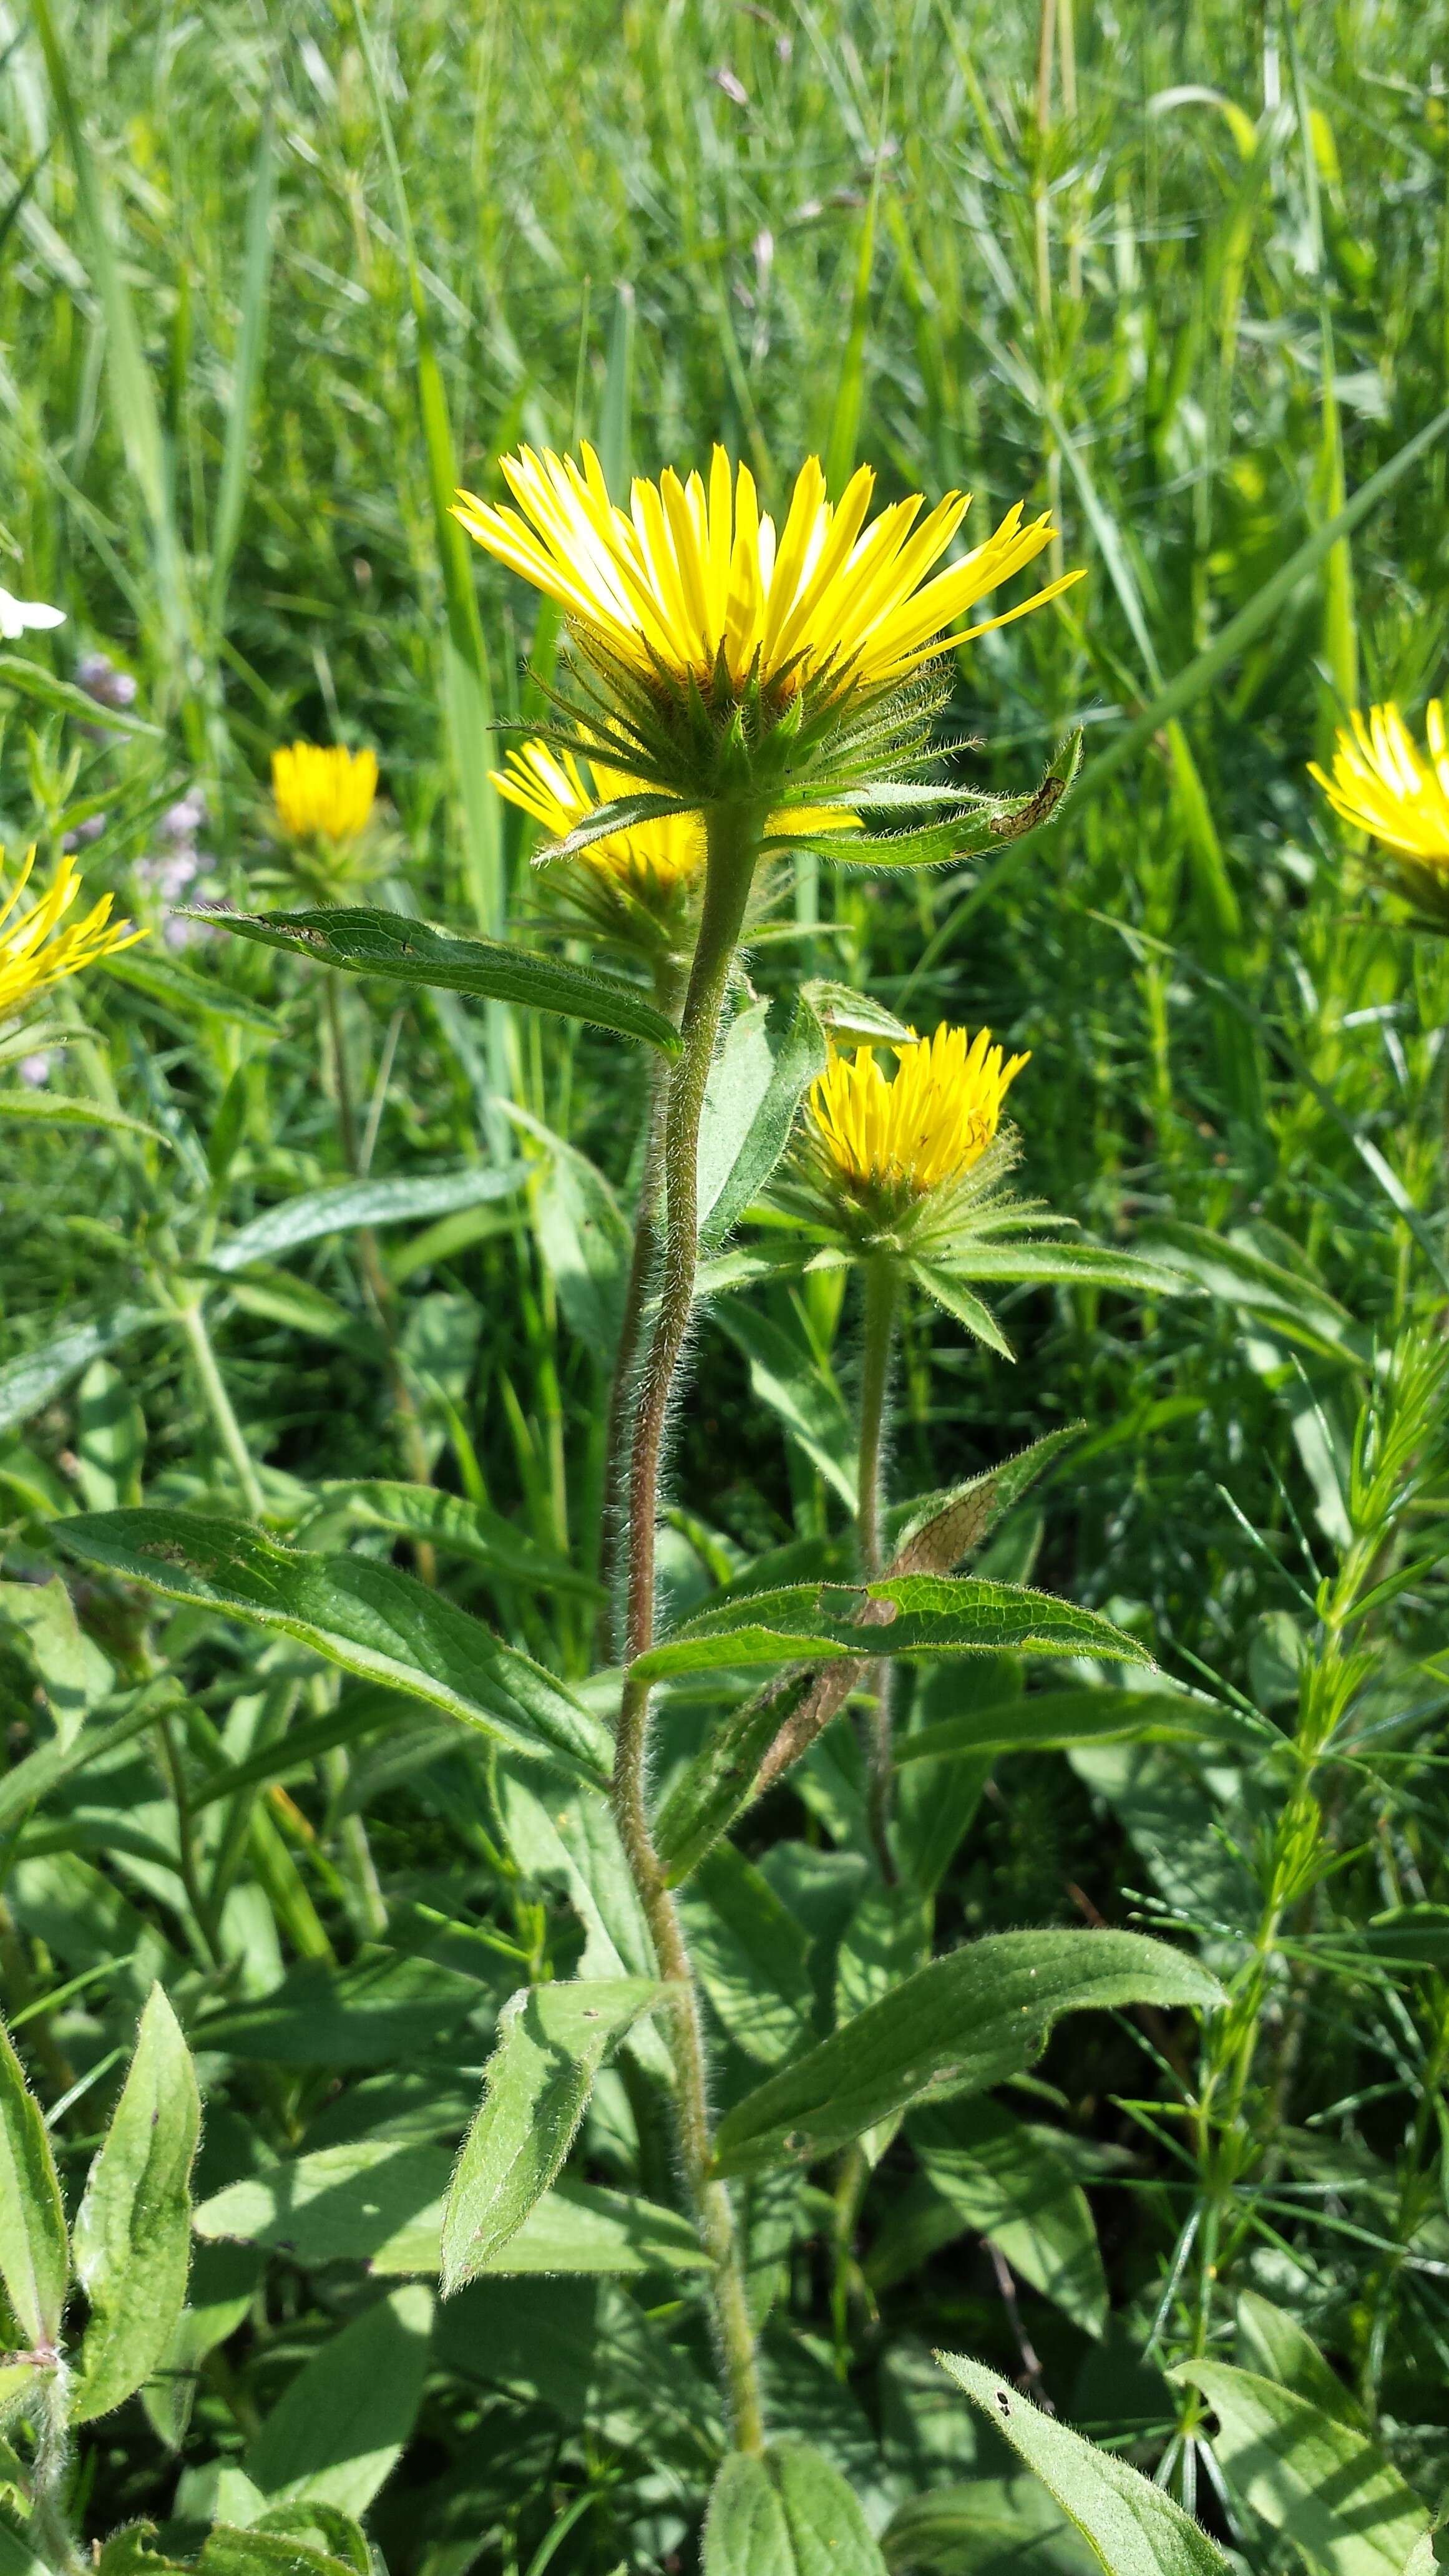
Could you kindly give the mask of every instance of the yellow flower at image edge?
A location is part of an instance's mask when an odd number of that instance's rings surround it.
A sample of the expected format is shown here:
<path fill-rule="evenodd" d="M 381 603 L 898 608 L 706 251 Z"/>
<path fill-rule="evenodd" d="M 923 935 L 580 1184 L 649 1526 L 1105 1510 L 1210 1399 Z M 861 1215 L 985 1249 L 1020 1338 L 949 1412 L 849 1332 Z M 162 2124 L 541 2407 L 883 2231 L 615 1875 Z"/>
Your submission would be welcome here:
<path fill-rule="evenodd" d="M 558 753 L 537 738 L 506 754 L 504 769 L 489 773 L 493 784 L 504 797 L 527 812 L 556 839 L 562 839 L 601 805 L 643 792 L 639 781 L 596 762 L 590 763 L 592 789 L 571 752 Z M 625 883 L 636 894 L 651 888 L 670 895 L 694 876 L 703 863 L 706 845 L 705 825 L 698 811 L 661 816 L 586 844 L 577 854 L 578 861 Z M 860 828 L 859 816 L 844 808 L 792 807 L 771 815 L 768 828 L 775 835 L 852 831 Z"/>
<path fill-rule="evenodd" d="M 62 856 L 49 892 L 25 911 L 19 907 L 34 870 L 35 850 L 30 849 L 8 898 L 0 885 L 0 1025 L 67 978 L 145 937 L 147 933 L 125 921 L 111 923 L 112 895 L 104 894 L 81 920 L 62 926 L 62 918 L 81 889 L 81 878 L 70 856 Z"/>
<path fill-rule="evenodd" d="M 888 1083 L 870 1046 L 862 1046 L 852 1058 L 837 1053 L 810 1092 L 810 1112 L 819 1147 L 845 1180 L 865 1187 L 906 1188 L 916 1197 L 957 1178 L 979 1161 L 997 1134 L 1005 1093 L 1030 1056 L 1022 1053 L 1007 1059 L 984 1027 L 971 1040 L 965 1030 L 942 1024 L 932 1036 L 896 1046 L 896 1075 Z"/>
<path fill-rule="evenodd" d="M 378 786 L 378 764 L 370 748 L 353 754 L 344 747 L 322 747 L 299 741 L 272 752 L 272 785 L 278 818 L 283 832 L 296 842 L 318 837 L 341 844 L 355 839 L 363 832 L 371 816 Z"/>
<path fill-rule="evenodd" d="M 1427 766 L 1393 703 L 1351 714 L 1351 730 L 1338 732 L 1331 779 L 1314 763 L 1309 771 L 1327 795 L 1337 815 L 1396 852 L 1423 863 L 1449 867 L 1449 750 L 1441 703 L 1435 699 L 1425 711 L 1429 759 Z"/>
<path fill-rule="evenodd" d="M 832 506 L 819 459 L 809 457 L 798 475 L 782 531 L 760 510 L 753 475 L 715 447 L 707 489 L 699 473 L 633 481 L 628 515 L 611 501 L 596 452 L 585 444 L 581 462 L 527 449 L 500 464 L 517 508 L 497 507 L 461 492 L 455 514 L 479 544 L 547 595 L 645 684 L 711 687 L 722 664 L 736 693 L 752 678 L 784 700 L 816 681 L 840 700 L 902 682 L 940 650 L 947 631 L 976 602 L 1035 558 L 1055 534 L 1049 514 L 1025 525 L 1018 503 L 986 542 L 930 579 L 968 510 L 970 496 L 951 492 L 919 522 L 921 495 L 890 505 L 867 525 L 875 475 L 862 466 Z M 949 639 L 959 643 L 1039 606 L 1081 576 L 1072 572 L 1015 607 Z"/>

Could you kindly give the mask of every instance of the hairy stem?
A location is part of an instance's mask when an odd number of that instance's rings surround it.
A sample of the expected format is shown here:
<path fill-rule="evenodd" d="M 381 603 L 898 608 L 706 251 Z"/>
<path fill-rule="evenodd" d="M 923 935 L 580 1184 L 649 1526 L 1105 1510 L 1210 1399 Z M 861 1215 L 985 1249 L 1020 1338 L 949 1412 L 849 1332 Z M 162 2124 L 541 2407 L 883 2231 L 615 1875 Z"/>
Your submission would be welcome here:
<path fill-rule="evenodd" d="M 682 1048 L 669 1081 L 663 1151 L 666 1220 L 654 1322 L 639 1379 L 628 1485 L 626 1644 L 631 1663 L 653 1643 L 659 1486 L 669 1408 L 688 1333 L 698 1255 L 697 1150 L 704 1095 L 758 847 L 759 818 L 750 807 L 718 806 L 707 815 L 708 860 L 699 932 L 681 1019 Z M 697 1991 L 677 1910 L 654 1849 L 647 1802 L 649 1690 L 647 1685 L 626 1678 L 616 1748 L 612 1795 L 623 1847 L 648 1919 L 662 1978 L 674 1988 L 672 2024 L 677 2140 L 681 2165 L 704 2248 L 711 2259 L 715 2326 L 736 2446 L 756 2453 L 763 2447 L 763 2423 L 752 2328 L 732 2203 L 726 2185 L 711 2177 L 712 2148 L 706 2058 Z"/>
<path fill-rule="evenodd" d="M 887 1432 L 889 1381 L 898 1299 L 898 1274 L 891 1255 L 877 1252 L 866 1263 L 864 1278 L 863 1368 L 860 1395 L 857 1526 L 861 1571 L 867 1580 L 875 1580 L 882 1571 L 881 1514 L 884 1452 Z M 877 1856 L 887 1884 L 894 1883 L 895 1871 L 889 1835 L 893 1780 L 892 1711 L 892 1662 L 881 1660 L 870 1733 L 870 1825 Z"/>
<path fill-rule="evenodd" d="M 68 2417 L 68 2372 L 58 2357 L 48 2375 L 49 2382 L 38 2413 L 36 2452 L 30 2482 L 31 2501 L 27 2535 L 45 2566 L 56 2576 L 88 2576 L 89 2564 L 72 2531 L 62 2503 L 70 2452 Z"/>
<path fill-rule="evenodd" d="M 665 1144 L 670 1087 L 667 1067 L 657 1053 L 651 1060 L 644 1154 L 624 1307 L 611 1382 L 607 1420 L 604 1477 L 604 1523 L 599 1576 L 607 1594 L 612 1594 L 627 1511 L 623 1491 L 628 1405 L 638 1361 L 646 1302 L 658 1259 L 661 1237 Z M 680 977 L 677 961 L 671 956 L 656 970 L 655 1003 L 668 1017 L 676 1018 L 680 1007 Z M 608 1656 L 613 1650 L 611 1598 L 600 1614 L 600 1648 Z"/>
<path fill-rule="evenodd" d="M 702 914 L 680 1025 L 682 1047 L 669 1078 L 664 1143 L 666 1222 L 656 1317 L 641 1375 L 629 1477 L 629 1535 L 626 1636 L 630 1658 L 646 1650 L 653 1637 L 658 1496 L 667 1415 L 690 1321 L 698 1252 L 697 1161 L 700 1121 L 730 973 L 743 921 L 758 845 L 760 820 L 751 807 L 715 806 L 707 816 L 708 853 Z"/>

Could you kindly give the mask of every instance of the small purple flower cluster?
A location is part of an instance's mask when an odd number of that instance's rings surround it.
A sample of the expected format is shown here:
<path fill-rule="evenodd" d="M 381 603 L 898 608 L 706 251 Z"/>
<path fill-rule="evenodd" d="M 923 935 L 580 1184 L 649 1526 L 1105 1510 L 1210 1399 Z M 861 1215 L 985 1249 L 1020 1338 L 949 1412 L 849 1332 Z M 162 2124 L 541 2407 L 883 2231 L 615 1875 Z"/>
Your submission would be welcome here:
<path fill-rule="evenodd" d="M 135 704 L 138 684 L 133 676 L 117 668 L 105 653 L 93 652 L 83 656 L 76 666 L 75 679 L 80 688 L 100 706 L 120 712 L 127 712 Z"/>
<path fill-rule="evenodd" d="M 212 865 L 211 855 L 197 846 L 197 836 L 207 821 L 205 797 L 194 785 L 162 815 L 157 832 L 163 847 L 135 862 L 134 875 L 138 887 L 164 907 L 175 904 L 194 890 L 198 881 Z M 162 934 L 165 945 L 175 953 L 202 944 L 215 935 L 202 924 L 170 915 L 164 922 Z"/>

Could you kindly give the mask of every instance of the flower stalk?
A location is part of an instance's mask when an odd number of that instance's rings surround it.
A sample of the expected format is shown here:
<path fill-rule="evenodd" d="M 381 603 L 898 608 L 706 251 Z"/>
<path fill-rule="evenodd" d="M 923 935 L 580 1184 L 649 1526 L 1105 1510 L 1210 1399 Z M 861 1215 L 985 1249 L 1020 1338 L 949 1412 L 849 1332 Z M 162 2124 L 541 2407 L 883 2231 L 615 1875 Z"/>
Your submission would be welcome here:
<path fill-rule="evenodd" d="M 248 1515 L 257 1522 L 264 1518 L 265 1500 L 258 1472 L 217 1363 L 198 1294 L 187 1294 L 177 1303 L 177 1315 L 192 1354 L 201 1391 L 239 1485 Z"/>
<path fill-rule="evenodd" d="M 899 1268 L 890 1250 L 876 1250 L 863 1263 L 864 1306 L 857 1479 L 857 1538 L 861 1571 L 867 1582 L 879 1578 L 883 1565 L 881 1521 L 884 1460 L 888 1433 L 890 1375 L 899 1300 Z M 870 1722 L 869 1763 L 869 1814 L 872 1837 L 886 1884 L 894 1883 L 895 1872 L 889 1836 L 893 1780 L 892 1709 L 893 1666 L 889 1659 L 881 1661 Z"/>
<path fill-rule="evenodd" d="M 406 1374 L 398 1341 L 394 1296 L 373 1228 L 364 1226 L 357 1229 L 358 1254 L 368 1302 L 385 1347 L 392 1403 L 407 1477 L 421 1487 L 431 1486 L 432 1474 L 417 1408 Z M 360 1178 L 366 1176 L 377 1123 L 369 1118 L 369 1136 L 360 1143 L 347 1058 L 342 1009 L 341 977 L 335 968 L 324 972 L 324 1008 L 333 1069 L 340 1145 L 346 1170 Z M 419 1538 L 413 1541 L 414 1559 L 420 1578 L 431 1585 L 436 1579 L 436 1556 L 430 1540 Z"/>
<path fill-rule="evenodd" d="M 640 1377 L 629 1477 L 625 1620 L 627 1656 L 632 1664 L 654 1639 L 659 1486 L 669 1408 L 688 1333 L 698 1258 L 697 1154 L 705 1091 L 758 851 L 763 816 L 752 804 L 728 804 L 710 808 L 704 901 L 681 1021 L 682 1048 L 668 1084 L 662 1159 L 666 1216 L 654 1322 Z M 711 2258 L 715 2326 L 737 2448 L 758 2453 L 764 2438 L 755 2349 L 733 2209 L 727 2186 L 711 2177 L 712 2145 L 704 2039 L 697 1991 L 677 1908 L 654 1849 L 647 1802 L 649 1687 L 625 1676 L 611 1792 L 621 1841 L 648 1920 L 662 1978 L 674 1989 L 672 2021 L 677 2135 L 681 2166 L 704 2248 Z"/>
<path fill-rule="evenodd" d="M 642 1162 L 629 1270 L 609 1392 L 605 1439 L 603 1536 L 599 1571 L 607 1595 L 600 1621 L 601 1652 L 613 1652 L 613 1591 L 627 1515 L 626 1477 L 628 1404 L 637 1371 L 647 1304 L 661 1250 L 665 1144 L 670 1093 L 670 1067 L 655 1053 L 650 1061 Z M 668 952 L 655 960 L 654 997 L 660 1011 L 677 1023 L 683 995 L 683 971 L 678 957 Z"/>
<path fill-rule="evenodd" d="M 37 2444 L 30 2482 L 30 2507 L 27 2535 L 53 2576 L 89 2576 L 91 2562 L 84 2554 L 70 2525 L 63 2503 L 70 2461 L 69 2404 L 69 2375 L 61 2356 L 47 2353 L 47 2387 L 36 2417 Z"/>

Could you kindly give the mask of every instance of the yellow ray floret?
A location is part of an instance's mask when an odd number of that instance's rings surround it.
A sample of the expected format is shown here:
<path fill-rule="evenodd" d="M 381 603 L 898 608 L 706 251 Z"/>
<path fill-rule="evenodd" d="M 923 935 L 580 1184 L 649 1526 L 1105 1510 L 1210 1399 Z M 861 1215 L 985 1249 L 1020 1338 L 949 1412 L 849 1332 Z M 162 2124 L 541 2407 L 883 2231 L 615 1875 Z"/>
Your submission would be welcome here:
<path fill-rule="evenodd" d="M 592 789 L 571 752 L 558 753 L 536 738 L 506 753 L 504 769 L 489 773 L 498 792 L 534 817 L 554 838 L 561 839 L 603 803 L 644 792 L 640 781 L 597 762 L 590 763 Z M 580 862 L 625 883 L 635 893 L 651 888 L 672 893 L 703 864 L 706 846 L 703 815 L 691 812 L 661 816 L 587 844 L 576 854 Z M 785 808 L 768 819 L 771 834 L 808 834 L 859 829 L 859 817 L 845 808 Z"/>
<path fill-rule="evenodd" d="M 832 506 L 819 458 L 808 457 L 797 478 L 782 531 L 760 510 L 753 475 L 715 447 L 707 485 L 698 473 L 633 481 L 628 514 L 611 502 L 596 453 L 585 444 L 580 462 L 527 448 L 500 463 L 516 508 L 494 506 L 461 492 L 455 515 L 479 544 L 561 605 L 568 615 L 643 679 L 710 684 L 721 655 L 735 689 L 755 670 L 762 685 L 787 696 L 823 676 L 844 695 L 895 685 L 932 657 L 970 606 L 1034 560 L 1055 534 L 1049 514 L 1024 525 L 1019 503 L 984 543 L 928 579 L 958 532 L 971 496 L 951 492 L 921 519 L 922 497 L 902 499 L 867 522 L 875 476 L 862 466 Z M 958 643 L 1034 608 L 1080 577 L 1074 572 L 997 617 L 949 637 Z"/>
<path fill-rule="evenodd" d="M 111 923 L 112 895 L 105 893 L 82 919 L 62 927 L 62 918 L 82 886 L 72 857 L 63 855 L 48 893 L 25 911 L 19 908 L 34 869 L 35 850 L 28 851 L 15 884 L 7 897 L 0 886 L 0 1024 L 68 977 L 148 935 L 125 921 Z"/>
<path fill-rule="evenodd" d="M 1367 718 L 1355 709 L 1350 730 L 1339 730 L 1331 779 L 1314 763 L 1309 769 L 1342 819 L 1398 852 L 1432 865 L 1449 866 L 1449 750 L 1441 702 L 1435 699 L 1425 711 L 1429 759 L 1426 766 L 1394 703 L 1372 707 Z"/>
<path fill-rule="evenodd" d="M 960 1176 L 980 1159 L 997 1133 L 1005 1092 L 1030 1057 L 1023 1053 L 1007 1059 L 984 1027 L 971 1040 L 966 1030 L 942 1024 L 931 1037 L 898 1046 L 895 1078 L 888 1083 L 869 1045 L 849 1057 L 836 1053 L 810 1092 L 810 1111 L 820 1145 L 842 1175 L 856 1184 L 908 1189 L 917 1196 Z"/>
<path fill-rule="evenodd" d="M 300 841 L 320 836 L 338 844 L 354 840 L 362 833 L 371 816 L 378 784 L 376 755 L 368 748 L 353 754 L 343 747 L 326 748 L 299 741 L 273 752 L 271 767 L 274 799 L 281 828 L 289 838 Z"/>

